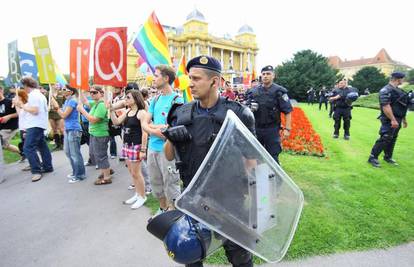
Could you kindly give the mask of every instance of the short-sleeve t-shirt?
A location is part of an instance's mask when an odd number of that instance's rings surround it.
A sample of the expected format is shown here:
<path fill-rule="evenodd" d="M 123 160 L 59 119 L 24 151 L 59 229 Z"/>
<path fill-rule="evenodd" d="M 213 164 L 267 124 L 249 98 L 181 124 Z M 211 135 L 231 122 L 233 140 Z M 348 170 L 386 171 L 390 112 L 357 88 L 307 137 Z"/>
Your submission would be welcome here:
<path fill-rule="evenodd" d="M 65 111 L 68 107 L 72 108 L 72 110 L 70 114 L 64 119 L 65 125 L 65 130 L 68 131 L 81 131 L 81 127 L 78 119 L 79 115 L 79 113 L 77 109 L 77 103 L 75 99 L 71 97 L 64 102 L 62 110 Z"/>
<path fill-rule="evenodd" d="M 4 99 L 0 101 L 0 118 L 8 115 L 16 113 L 16 109 L 13 107 L 12 106 L 12 102 L 10 99 L 6 98 L 4 98 Z M 6 129 L 13 130 L 18 128 L 18 119 L 16 118 L 12 118 L 7 121 L 7 123 L 0 123 L 0 129 Z"/>
<path fill-rule="evenodd" d="M 92 101 L 90 102 L 91 108 L 91 109 L 89 113 L 91 116 L 101 119 L 96 123 L 89 123 L 89 134 L 95 137 L 104 137 L 109 136 L 108 127 L 108 119 L 107 110 L 103 101 L 99 101 L 98 103 Z"/>
<path fill-rule="evenodd" d="M 169 95 L 160 95 L 152 100 L 150 104 L 149 111 L 152 116 L 153 124 L 158 125 L 167 124 L 167 117 L 173 103 L 183 103 L 183 99 L 176 93 L 173 93 Z M 160 152 L 163 150 L 163 146 L 166 141 L 155 135 L 150 135 L 148 147 L 153 151 Z"/>
<path fill-rule="evenodd" d="M 26 129 L 38 127 L 38 128 L 47 129 L 48 127 L 48 111 L 47 100 L 45 96 L 37 89 L 33 89 L 28 95 L 28 101 L 25 105 L 32 107 L 36 107 L 38 108 L 38 112 L 37 114 L 33 114 L 29 112 L 25 112 L 24 115 L 26 119 L 25 123 Z"/>

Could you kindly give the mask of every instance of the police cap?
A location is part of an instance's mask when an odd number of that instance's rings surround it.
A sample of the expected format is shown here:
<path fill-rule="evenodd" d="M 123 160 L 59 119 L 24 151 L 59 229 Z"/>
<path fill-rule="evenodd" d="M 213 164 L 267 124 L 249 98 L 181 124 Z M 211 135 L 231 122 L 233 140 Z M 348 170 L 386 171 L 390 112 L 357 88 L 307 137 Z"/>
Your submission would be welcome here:
<path fill-rule="evenodd" d="M 208 69 L 216 72 L 221 73 L 221 65 L 219 61 L 215 58 L 214 57 L 206 56 L 202 55 L 204 56 L 199 56 L 192 59 L 187 63 L 186 70 L 189 72 L 192 67 L 202 68 L 204 69 Z"/>
<path fill-rule="evenodd" d="M 402 72 L 396 71 L 392 73 L 391 76 L 393 79 L 401 79 L 405 77 L 405 74 Z"/>
<path fill-rule="evenodd" d="M 274 70 L 273 66 L 269 65 L 266 66 L 261 69 L 261 72 L 270 71 L 274 72 L 272 71 Z"/>

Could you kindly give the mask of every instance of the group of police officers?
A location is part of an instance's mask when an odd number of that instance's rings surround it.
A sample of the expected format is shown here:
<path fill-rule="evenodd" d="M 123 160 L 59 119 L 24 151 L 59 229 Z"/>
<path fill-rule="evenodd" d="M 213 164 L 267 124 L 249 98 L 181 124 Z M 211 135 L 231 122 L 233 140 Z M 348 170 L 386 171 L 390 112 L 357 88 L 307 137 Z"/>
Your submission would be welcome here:
<path fill-rule="evenodd" d="M 179 106 L 173 106 L 168 116 L 169 127 L 164 129 L 163 133 L 167 140 L 164 147 L 164 151 L 168 160 L 176 160 L 177 164 L 184 187 L 188 186 L 207 154 L 225 119 L 227 110 L 232 110 L 253 134 L 275 160 L 279 163 L 278 157 L 282 150 L 280 132 L 283 134 L 282 139 L 288 137 L 291 129 L 291 116 L 292 108 L 286 88 L 274 83 L 275 76 L 273 66 L 267 66 L 261 69 L 261 83 L 247 92 L 245 105 L 230 100 L 220 96 L 218 92 L 221 82 L 221 63 L 216 59 L 209 56 L 200 56 L 190 60 L 187 65 L 190 81 L 190 88 L 195 101 Z M 405 118 L 411 97 L 398 87 L 403 82 L 404 74 L 396 71 L 391 77 L 390 83 L 380 91 L 381 121 L 380 138 L 376 141 L 368 161 L 375 167 L 379 167 L 378 156 L 384 150 L 384 160 L 389 163 L 396 164 L 392 157 L 393 151 L 400 127 L 407 127 L 407 122 Z M 348 140 L 350 136 L 350 127 L 352 103 L 357 97 L 353 89 L 347 86 L 346 81 L 340 81 L 329 100 L 335 102 L 334 119 L 334 138 L 338 138 L 342 119 L 343 121 L 344 139 Z M 251 253 L 231 241 L 226 241 L 223 245 L 228 259 L 233 266 L 253 266 Z M 202 256 L 187 262 L 186 266 L 202 266 Z M 285 114 L 286 122 L 284 128 L 281 128 L 281 113 Z"/>

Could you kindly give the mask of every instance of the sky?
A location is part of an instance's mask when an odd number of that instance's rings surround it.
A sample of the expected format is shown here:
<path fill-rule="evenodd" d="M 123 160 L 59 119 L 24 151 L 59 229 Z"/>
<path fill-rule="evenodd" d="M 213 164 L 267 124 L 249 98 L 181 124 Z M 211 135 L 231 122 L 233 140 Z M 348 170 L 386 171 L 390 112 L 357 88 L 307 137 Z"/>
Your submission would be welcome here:
<path fill-rule="evenodd" d="M 44 35 L 48 36 L 53 57 L 63 73 L 69 73 L 69 39 L 94 39 L 96 28 L 127 26 L 129 33 L 136 32 L 153 10 L 162 24 L 173 26 L 181 26 L 190 12 L 196 8 L 205 16 L 211 34 L 218 36 L 229 34 L 234 37 L 241 26 L 247 23 L 254 29 L 259 49 L 257 61 L 257 70 L 266 65 L 277 65 L 291 59 L 296 52 L 305 49 L 311 49 L 325 56 L 337 55 L 345 60 L 373 57 L 384 47 L 393 59 L 414 67 L 414 38 L 412 34 L 414 1 L 404 0 L 383 1 L 361 0 L 311 0 L 267 1 L 261 0 L 249 1 L 185 0 L 187 1 L 171 0 L 167 1 L 155 0 L 146 1 L 140 0 L 131 1 L 121 0 L 112 1 L 104 0 L 97 1 L 77 0 L 26 0 L 14 1 L 2 1 L 0 20 L 0 76 L 6 76 L 8 72 L 8 62 L 7 57 L 8 43 L 17 40 L 19 51 L 33 53 L 32 37 Z"/>

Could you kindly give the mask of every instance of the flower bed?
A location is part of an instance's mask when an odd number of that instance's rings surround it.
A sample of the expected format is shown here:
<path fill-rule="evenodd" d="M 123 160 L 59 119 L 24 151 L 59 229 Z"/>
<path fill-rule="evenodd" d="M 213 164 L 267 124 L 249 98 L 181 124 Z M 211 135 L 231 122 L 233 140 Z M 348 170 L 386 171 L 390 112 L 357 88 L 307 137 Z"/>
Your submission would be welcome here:
<path fill-rule="evenodd" d="M 292 127 L 289 138 L 282 140 L 282 146 L 283 150 L 296 154 L 309 155 L 320 156 L 324 156 L 324 149 L 319 135 L 316 133 L 307 117 L 302 109 L 298 107 L 294 107 L 291 114 L 292 118 Z M 281 119 L 283 127 L 285 124 L 285 119 L 283 115 Z"/>

